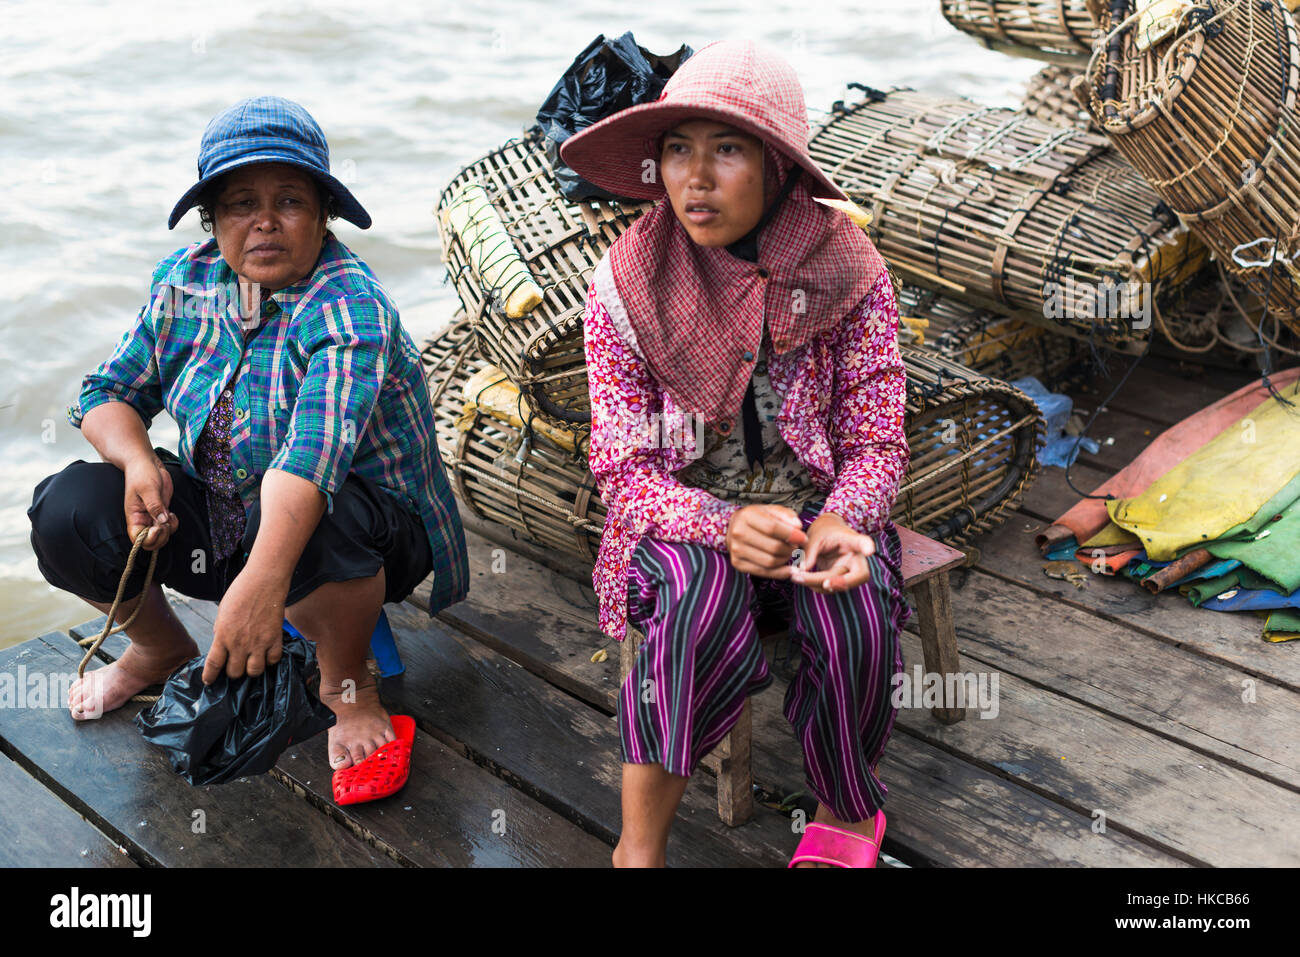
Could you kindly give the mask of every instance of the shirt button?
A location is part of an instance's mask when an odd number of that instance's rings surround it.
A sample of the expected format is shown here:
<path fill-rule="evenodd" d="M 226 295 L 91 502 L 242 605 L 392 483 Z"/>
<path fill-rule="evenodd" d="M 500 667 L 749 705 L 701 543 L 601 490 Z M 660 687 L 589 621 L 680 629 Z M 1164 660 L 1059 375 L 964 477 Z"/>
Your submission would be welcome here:
<path fill-rule="evenodd" d="M 279 310 L 279 305 L 273 300 L 267 300 L 263 306 L 263 312 L 268 315 L 275 315 Z"/>
<path fill-rule="evenodd" d="M 743 359 L 746 361 L 754 361 L 754 356 L 753 352 L 746 350 L 743 355 Z"/>
<path fill-rule="evenodd" d="M 769 277 L 769 271 L 765 268 L 758 268 L 758 277 L 765 279 Z"/>
<path fill-rule="evenodd" d="M 730 432 L 731 428 L 729 424 L 724 423 L 719 426 L 720 433 L 726 434 Z"/>
<path fill-rule="evenodd" d="M 241 468 L 235 471 L 235 475 L 238 479 L 242 480 L 247 478 L 247 471 Z"/>
<path fill-rule="evenodd" d="M 237 409 L 235 413 L 236 421 L 242 421 L 247 415 L 247 410 L 243 409 Z"/>

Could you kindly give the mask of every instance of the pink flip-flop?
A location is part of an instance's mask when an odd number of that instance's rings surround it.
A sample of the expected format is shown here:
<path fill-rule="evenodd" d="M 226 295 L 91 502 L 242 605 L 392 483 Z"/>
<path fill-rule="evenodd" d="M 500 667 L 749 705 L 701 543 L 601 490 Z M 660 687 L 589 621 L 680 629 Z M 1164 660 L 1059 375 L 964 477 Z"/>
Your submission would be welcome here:
<path fill-rule="evenodd" d="M 827 864 L 839 867 L 875 868 L 886 823 L 883 810 L 879 810 L 875 817 L 874 840 L 844 829 L 814 822 L 806 825 L 804 834 L 788 867 L 792 868 L 801 863 L 807 862 Z"/>

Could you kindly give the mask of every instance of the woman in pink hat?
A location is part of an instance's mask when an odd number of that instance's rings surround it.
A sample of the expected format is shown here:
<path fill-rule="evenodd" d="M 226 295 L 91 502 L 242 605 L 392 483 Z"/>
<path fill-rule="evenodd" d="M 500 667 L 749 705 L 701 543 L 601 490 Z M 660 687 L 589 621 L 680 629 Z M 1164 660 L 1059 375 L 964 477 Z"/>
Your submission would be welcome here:
<path fill-rule="evenodd" d="M 790 865 L 874 867 L 885 825 L 884 788 L 875 771 L 897 714 L 890 700 L 891 677 L 902 669 L 899 633 L 909 614 L 903 598 L 898 534 L 888 518 L 910 457 L 904 431 L 905 370 L 896 343 L 897 308 L 883 259 L 846 214 L 814 200 L 846 197 L 809 157 L 806 107 L 797 77 L 787 62 L 748 43 L 720 42 L 703 48 L 674 74 L 658 100 L 611 115 L 565 142 L 561 156 L 579 175 L 620 196 L 661 200 L 612 246 L 594 274 L 583 325 L 593 421 L 589 463 L 609 512 L 594 577 L 602 632 L 622 641 L 631 623 L 647 636 L 618 702 L 623 758 L 623 830 L 614 854 L 615 866 L 663 866 L 669 829 L 691 771 L 737 722 L 746 697 L 771 683 L 755 619 L 788 623 L 803 660 L 783 706 L 803 746 L 808 788 L 820 804 Z"/>

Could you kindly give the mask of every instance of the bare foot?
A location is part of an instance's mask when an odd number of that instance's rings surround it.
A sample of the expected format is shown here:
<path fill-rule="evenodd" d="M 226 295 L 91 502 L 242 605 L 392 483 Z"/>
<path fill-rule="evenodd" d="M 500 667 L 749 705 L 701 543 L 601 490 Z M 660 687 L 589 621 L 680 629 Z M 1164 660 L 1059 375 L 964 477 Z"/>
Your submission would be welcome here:
<path fill-rule="evenodd" d="M 826 806 L 819 803 L 814 819 L 815 822 L 843 829 L 859 834 L 870 839 L 874 839 L 875 829 L 875 815 L 861 822 L 845 822 L 836 817 Z M 796 868 L 832 868 L 832 865 L 807 861 L 795 865 Z"/>
<path fill-rule="evenodd" d="M 73 683 L 69 690 L 68 703 L 71 715 L 76 720 L 96 719 L 128 702 L 130 698 L 150 685 L 164 681 L 181 665 L 200 653 L 193 639 L 187 639 L 186 644 L 160 652 L 144 650 L 135 643 L 130 644 L 119 659 L 105 667 L 86 672 L 85 676 Z"/>
<path fill-rule="evenodd" d="M 382 705 L 374 678 L 367 674 L 361 681 L 346 680 L 338 684 L 327 684 L 322 680 L 320 694 L 321 699 L 335 714 L 337 723 L 328 730 L 328 752 L 331 769 L 339 770 L 361 762 L 385 743 L 395 740 L 390 715 Z"/>

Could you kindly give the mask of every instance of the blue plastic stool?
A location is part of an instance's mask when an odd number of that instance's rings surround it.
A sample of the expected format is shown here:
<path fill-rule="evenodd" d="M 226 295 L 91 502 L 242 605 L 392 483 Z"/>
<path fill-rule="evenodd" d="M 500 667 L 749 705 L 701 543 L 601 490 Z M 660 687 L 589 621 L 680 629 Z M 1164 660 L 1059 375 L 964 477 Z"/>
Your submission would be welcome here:
<path fill-rule="evenodd" d="M 401 659 L 385 612 L 381 608 L 381 612 L 371 638 L 370 648 L 378 666 L 382 677 L 391 677 L 404 673 L 405 667 Z M 297 637 L 304 637 L 286 619 L 283 624 L 284 630 Z"/>

